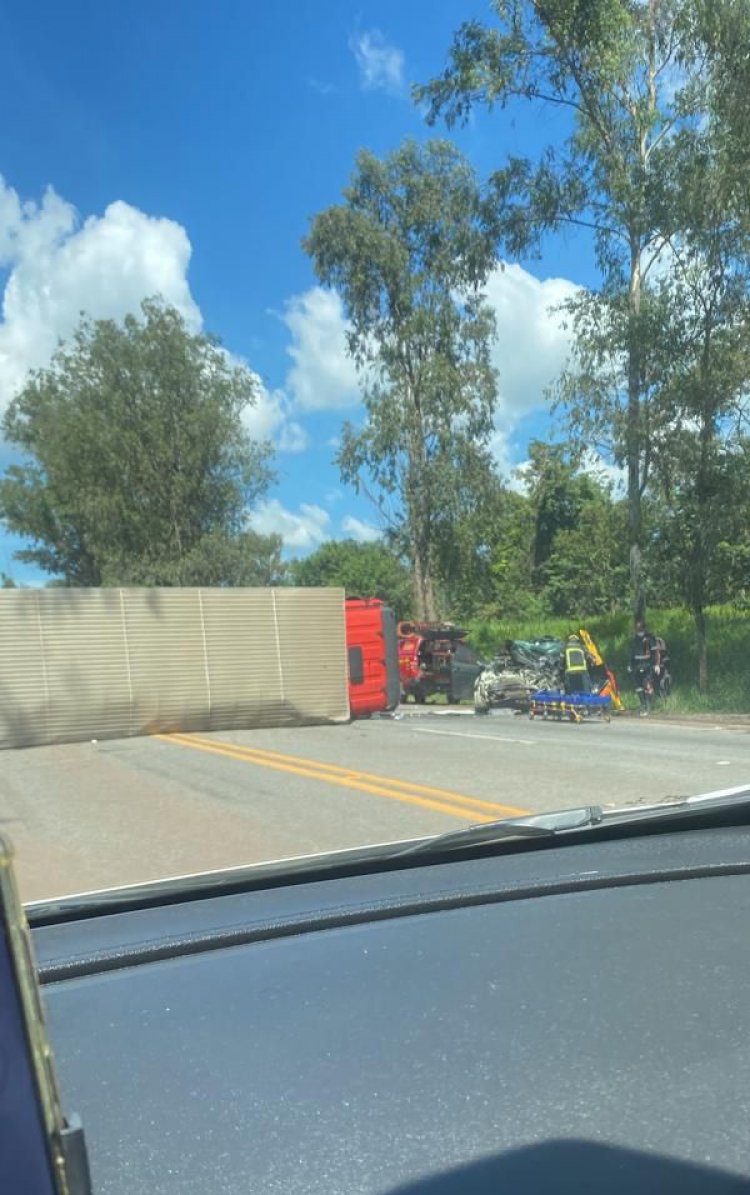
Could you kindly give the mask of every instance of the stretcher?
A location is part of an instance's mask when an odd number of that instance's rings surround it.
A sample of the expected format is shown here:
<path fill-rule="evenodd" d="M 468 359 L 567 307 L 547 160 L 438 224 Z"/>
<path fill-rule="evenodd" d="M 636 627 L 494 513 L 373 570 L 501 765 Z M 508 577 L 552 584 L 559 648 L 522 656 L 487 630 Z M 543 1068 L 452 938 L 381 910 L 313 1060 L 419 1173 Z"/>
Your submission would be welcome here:
<path fill-rule="evenodd" d="M 533 719 L 538 717 L 560 721 L 565 720 L 579 723 L 585 718 L 597 717 L 609 722 L 611 718 L 612 698 L 608 695 L 580 694 L 567 694 L 558 690 L 540 690 L 529 697 L 529 717 Z"/>

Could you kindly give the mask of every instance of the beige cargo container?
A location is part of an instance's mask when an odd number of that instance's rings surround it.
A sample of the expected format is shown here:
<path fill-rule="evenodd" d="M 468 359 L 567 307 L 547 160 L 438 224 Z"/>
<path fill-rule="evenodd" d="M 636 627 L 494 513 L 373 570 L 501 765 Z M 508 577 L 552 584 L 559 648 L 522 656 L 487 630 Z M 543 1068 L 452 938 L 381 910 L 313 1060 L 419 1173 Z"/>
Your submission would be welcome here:
<path fill-rule="evenodd" d="M 339 589 L 159 588 L 153 589 L 50 589 L 0 590 L 0 748 L 177 731 L 264 727 L 347 721 L 349 712 L 344 591 Z"/>

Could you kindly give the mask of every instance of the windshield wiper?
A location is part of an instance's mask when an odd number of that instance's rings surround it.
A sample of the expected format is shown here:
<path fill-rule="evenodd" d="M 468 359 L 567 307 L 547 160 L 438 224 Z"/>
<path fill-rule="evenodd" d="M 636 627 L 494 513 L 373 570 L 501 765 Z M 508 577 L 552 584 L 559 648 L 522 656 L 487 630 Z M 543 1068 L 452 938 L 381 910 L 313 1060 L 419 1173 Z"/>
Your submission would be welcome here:
<path fill-rule="evenodd" d="M 561 832 L 577 830 L 599 824 L 605 818 L 601 806 L 590 805 L 576 808 L 555 811 L 477 824 L 421 840 L 396 853 L 394 857 L 412 856 L 417 854 L 458 850 L 510 839 L 554 837 Z"/>
<path fill-rule="evenodd" d="M 446 854 L 466 848 L 522 839 L 565 839 L 566 833 L 595 828 L 643 827 L 643 831 L 671 829 L 674 822 L 713 821 L 722 816 L 740 817 L 743 825 L 750 821 L 750 784 L 697 795 L 672 797 L 650 805 L 632 805 L 603 810 L 601 806 L 592 805 L 478 824 L 447 833 L 416 840 L 377 844 L 220 870 L 189 876 L 181 876 L 105 891 L 87 893 L 26 904 L 26 914 L 33 926 L 172 902 L 179 902 L 254 890 L 273 884 L 311 880 L 365 867 L 376 869 L 399 860 Z"/>

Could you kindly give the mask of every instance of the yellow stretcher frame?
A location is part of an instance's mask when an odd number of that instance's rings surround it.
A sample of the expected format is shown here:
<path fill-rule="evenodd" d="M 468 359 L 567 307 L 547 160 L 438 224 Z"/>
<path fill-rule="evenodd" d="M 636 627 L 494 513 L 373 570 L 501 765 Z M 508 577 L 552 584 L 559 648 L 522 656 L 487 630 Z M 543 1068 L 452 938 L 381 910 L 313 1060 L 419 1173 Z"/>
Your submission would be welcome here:
<path fill-rule="evenodd" d="M 595 642 L 588 631 L 584 628 L 579 628 L 578 635 L 587 651 L 591 657 L 596 666 L 606 666 L 604 659 Z M 611 699 L 612 710 L 619 713 L 624 711 L 624 705 L 618 693 L 612 692 L 609 695 Z"/>
<path fill-rule="evenodd" d="M 561 721 L 565 719 L 578 723 L 591 719 L 597 719 L 611 722 L 611 713 L 609 707 L 602 707 L 596 712 L 589 710 L 585 707 L 565 699 L 562 694 L 560 701 L 536 701 L 533 694 L 529 700 L 529 719 L 533 720 L 538 717 L 547 720 Z"/>

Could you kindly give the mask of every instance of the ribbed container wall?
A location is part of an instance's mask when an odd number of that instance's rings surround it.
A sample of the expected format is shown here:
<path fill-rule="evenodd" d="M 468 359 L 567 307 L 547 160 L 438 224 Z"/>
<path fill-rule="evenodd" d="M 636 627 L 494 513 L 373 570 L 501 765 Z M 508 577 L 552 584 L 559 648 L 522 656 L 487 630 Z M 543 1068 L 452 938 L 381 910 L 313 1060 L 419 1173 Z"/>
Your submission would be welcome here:
<path fill-rule="evenodd" d="M 232 729 L 346 721 L 349 717 L 344 592 L 336 589 L 70 589 L 0 590 L 0 748 L 177 731 Z"/>
<path fill-rule="evenodd" d="M 129 733 L 130 715 L 130 696 L 126 666 L 126 646 L 118 591 L 102 589 L 77 590 L 51 589 L 24 592 L 37 606 L 40 647 L 46 681 L 46 701 L 43 738 L 34 737 L 33 742 L 77 741 L 88 738 L 123 737 Z"/>
<path fill-rule="evenodd" d="M 280 644 L 280 671 L 284 689 L 283 698 L 292 722 L 308 720 L 308 695 L 315 686 L 319 688 L 319 714 L 327 721 L 335 721 L 337 716 L 338 685 L 342 666 L 339 644 L 339 627 L 345 625 L 344 593 L 340 590 L 338 599 L 340 612 L 338 619 L 330 617 L 331 590 L 279 589 L 274 591 L 274 604 Z M 348 692 L 345 633 L 343 670 Z"/>
<path fill-rule="evenodd" d="M 210 724 L 213 729 L 253 726 L 278 726 L 288 723 L 283 700 L 283 688 L 275 622 L 273 590 L 238 590 L 230 591 L 204 590 L 203 595 L 207 650 L 211 665 Z M 297 613 L 303 617 L 304 604 Z"/>

